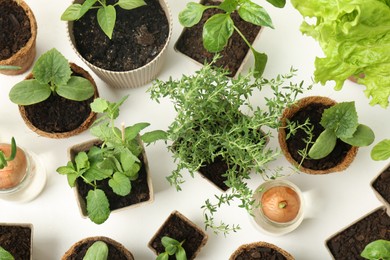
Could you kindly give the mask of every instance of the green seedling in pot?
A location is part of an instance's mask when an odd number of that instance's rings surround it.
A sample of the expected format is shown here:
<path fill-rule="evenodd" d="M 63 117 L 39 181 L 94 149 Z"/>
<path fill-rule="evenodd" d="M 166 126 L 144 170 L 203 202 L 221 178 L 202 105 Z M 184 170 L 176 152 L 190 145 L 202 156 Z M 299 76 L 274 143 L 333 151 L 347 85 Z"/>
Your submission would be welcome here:
<path fill-rule="evenodd" d="M 15 157 L 17 152 L 17 148 L 16 143 L 14 138 L 12 136 L 11 143 L 11 153 L 9 157 L 6 157 L 3 151 L 0 150 L 0 169 L 2 169 L 8 165 L 7 161 L 12 161 Z"/>
<path fill-rule="evenodd" d="M 108 258 L 109 249 L 106 243 L 102 241 L 96 241 L 89 247 L 84 257 L 83 256 L 83 260 L 107 260 Z"/>
<path fill-rule="evenodd" d="M 265 9 L 261 6 L 249 0 L 225 0 L 219 5 L 212 5 L 208 6 L 193 2 L 189 2 L 184 10 L 179 13 L 179 22 L 185 27 L 191 27 L 199 23 L 202 17 L 204 11 L 211 8 L 215 8 L 223 11 L 223 13 L 218 13 L 211 16 L 204 24 L 202 37 L 204 46 L 207 51 L 214 53 L 222 51 L 227 44 L 229 39 L 235 31 L 238 33 L 253 53 L 255 61 L 254 76 L 259 77 L 263 74 L 267 61 L 267 55 L 256 51 L 243 34 L 235 25 L 231 15 L 233 12 L 237 12 L 243 20 L 258 26 L 264 26 L 274 28 L 271 18 Z M 274 6 L 280 8 L 284 7 L 286 0 L 266 0 Z"/>
<path fill-rule="evenodd" d="M 14 258 L 12 254 L 8 251 L 4 249 L 4 248 L 0 246 L 0 259 L 3 260 L 14 260 Z"/>
<path fill-rule="evenodd" d="M 138 7 L 146 5 L 146 3 L 142 0 L 119 0 L 114 4 L 107 4 L 107 0 L 86 0 L 81 4 L 76 3 L 69 6 L 64 12 L 61 17 L 61 20 L 68 21 L 74 21 L 79 19 L 86 14 L 89 10 L 93 9 L 97 9 L 97 19 L 98 23 L 102 30 L 107 36 L 111 40 L 112 36 L 115 25 L 116 19 L 116 11 L 115 6 L 119 6 L 123 9 L 128 10 L 134 9 Z"/>
<path fill-rule="evenodd" d="M 341 102 L 327 109 L 325 109 L 322 115 L 320 124 L 324 127 L 324 131 L 320 134 L 308 152 L 308 156 L 312 159 L 320 159 L 325 157 L 332 152 L 336 145 L 337 139 L 340 139 L 344 142 L 353 146 L 361 147 L 370 145 L 375 140 L 375 136 L 371 128 L 365 125 L 358 123 L 358 116 L 356 111 L 355 102 Z"/>
<path fill-rule="evenodd" d="M 368 243 L 362 252 L 360 256 L 366 259 L 373 260 L 390 260 L 390 241 L 381 239 Z"/>
<path fill-rule="evenodd" d="M 163 236 L 165 237 L 162 237 L 161 242 L 165 249 L 165 252 L 160 253 L 157 257 L 156 260 L 168 260 L 170 256 L 175 256 L 176 260 L 187 260 L 187 258 L 185 250 L 182 246 L 183 242 L 185 241 L 180 242 L 174 239 L 167 236 Z"/>
<path fill-rule="evenodd" d="M 65 57 L 57 50 L 53 48 L 39 57 L 33 67 L 32 73 L 34 78 L 32 79 L 26 79 L 13 86 L 9 93 L 9 97 L 12 102 L 23 106 L 35 104 L 46 100 L 52 95 L 57 95 L 70 100 L 79 101 L 83 101 L 88 99 L 94 95 L 94 88 L 92 84 L 89 80 L 79 76 L 72 76 L 72 71 L 69 63 Z"/>
<path fill-rule="evenodd" d="M 108 179 L 108 183 L 114 193 L 120 196 L 125 196 L 131 193 L 132 187 L 132 181 L 137 180 L 142 162 L 138 159 L 144 149 L 139 142 L 138 138 L 140 131 L 149 126 L 149 123 L 138 123 L 131 126 L 119 128 L 115 127 L 115 120 L 119 115 L 119 106 L 126 100 L 126 96 L 116 103 L 111 103 L 101 98 L 95 99 L 91 106 L 92 111 L 98 113 L 102 116 L 95 121 L 90 130 L 92 134 L 102 141 L 101 146 L 93 146 L 86 152 L 79 152 L 75 157 L 74 161 L 69 161 L 66 166 L 58 167 L 57 172 L 67 176 L 68 184 L 72 187 L 74 187 L 78 178 L 80 178 L 93 187 L 88 193 L 86 200 L 88 217 L 96 224 L 100 224 L 106 221 L 110 214 L 109 202 L 105 192 L 98 186 L 98 181 Z M 149 144 L 161 139 L 165 139 L 165 132 L 160 130 L 157 130 L 142 134 L 140 138 L 144 143 Z"/>

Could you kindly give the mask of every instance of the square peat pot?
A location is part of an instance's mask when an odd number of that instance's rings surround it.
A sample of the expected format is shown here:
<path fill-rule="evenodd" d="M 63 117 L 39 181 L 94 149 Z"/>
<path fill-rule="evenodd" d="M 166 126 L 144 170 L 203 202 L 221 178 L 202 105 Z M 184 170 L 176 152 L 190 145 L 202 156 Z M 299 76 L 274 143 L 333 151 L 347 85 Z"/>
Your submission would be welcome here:
<path fill-rule="evenodd" d="M 155 234 L 149 242 L 148 247 L 157 255 L 165 251 L 165 249 L 161 242 L 162 237 L 167 236 L 176 240 L 179 242 L 185 241 L 182 245 L 186 252 L 187 258 L 189 260 L 193 259 L 197 256 L 201 249 L 206 243 L 208 239 L 207 234 L 200 228 L 179 212 L 175 210 L 169 216 Z"/>
<path fill-rule="evenodd" d="M 353 222 L 353 223 L 333 235 L 325 241 L 326 247 L 334 259 L 365 259 L 359 256 L 367 244 L 376 240 L 381 239 L 390 240 L 390 217 L 387 215 L 385 207 L 379 207 Z"/>
<path fill-rule="evenodd" d="M 377 197 L 384 205 L 387 209 L 387 212 L 390 217 L 390 164 L 388 164 L 373 180 L 371 183 L 371 186 L 374 191 L 374 192 Z"/>
<path fill-rule="evenodd" d="M 152 182 L 148 162 L 143 143 L 139 137 L 138 141 L 142 148 L 142 152 L 138 159 L 143 163 L 139 172 L 139 176 L 137 180 L 132 181 L 132 189 L 131 193 L 125 196 L 120 196 L 114 193 L 108 185 L 108 181 L 100 183 L 101 187 L 105 192 L 109 200 L 111 213 L 153 202 L 154 196 Z M 82 180 L 77 180 L 74 190 L 81 215 L 86 219 L 88 216 L 86 206 L 86 196 L 91 186 L 87 184 Z M 70 160 L 74 161 L 75 156 L 82 151 L 88 151 L 93 146 L 99 146 L 102 142 L 98 139 L 94 139 L 89 141 L 72 146 L 68 151 L 68 155 Z"/>
<path fill-rule="evenodd" d="M 2 247 L 10 253 L 11 253 L 14 259 L 33 260 L 32 254 L 33 244 L 33 224 L 15 223 L 0 223 L 0 246 Z"/>

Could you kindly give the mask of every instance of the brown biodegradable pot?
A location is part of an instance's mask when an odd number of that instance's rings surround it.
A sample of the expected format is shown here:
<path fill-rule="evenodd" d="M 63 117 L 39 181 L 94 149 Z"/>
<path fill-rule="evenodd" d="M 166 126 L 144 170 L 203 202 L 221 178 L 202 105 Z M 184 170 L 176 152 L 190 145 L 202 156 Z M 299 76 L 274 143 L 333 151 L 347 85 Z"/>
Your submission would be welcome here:
<path fill-rule="evenodd" d="M 64 260 L 74 260 L 83 259 L 88 249 L 94 242 L 98 241 L 102 241 L 106 243 L 109 249 L 108 259 L 113 260 L 134 260 L 132 253 L 120 243 L 110 238 L 102 236 L 91 237 L 85 238 L 72 245 L 68 252 L 67 250 L 61 259 Z"/>
<path fill-rule="evenodd" d="M 240 260 L 271 259 L 281 259 L 292 260 L 295 258 L 284 250 L 273 244 L 265 242 L 255 242 L 251 243 L 242 245 L 237 249 L 233 253 L 228 260 Z"/>
<path fill-rule="evenodd" d="M 41 136 L 52 138 L 67 138 L 78 134 L 88 129 L 91 124 L 93 123 L 96 118 L 96 113 L 92 112 L 90 108 L 90 103 L 92 103 L 95 98 L 99 97 L 99 93 L 95 82 L 91 75 L 85 70 L 77 65 L 73 63 L 69 63 L 74 74 L 76 74 L 89 80 L 93 85 L 95 89 L 95 93 L 93 97 L 92 97 L 86 101 L 80 101 L 85 103 L 84 106 L 86 111 L 90 111 L 88 116 L 78 124 L 73 129 L 69 129 L 64 131 L 60 131 L 56 129 L 57 125 L 55 122 L 50 124 L 52 126 L 47 126 L 49 130 L 44 130 L 40 128 L 37 124 L 32 122 L 32 119 L 29 113 L 33 114 L 36 104 L 28 106 L 23 106 L 19 105 L 19 110 L 22 117 L 27 126 L 32 130 Z M 31 72 L 25 79 L 32 79 L 33 77 Z M 46 124 L 47 120 L 43 123 L 39 121 L 39 124 Z M 55 118 L 56 121 L 60 121 L 61 118 Z M 67 109 L 63 109 L 64 113 L 67 113 Z M 77 112 L 72 115 L 79 115 Z M 48 111 L 43 108 L 42 111 Z M 46 100 L 38 104 L 48 101 Z M 57 113 L 52 113 L 57 115 L 58 111 Z"/>
<path fill-rule="evenodd" d="M 31 66 L 35 58 L 36 54 L 36 47 L 37 27 L 37 23 L 34 15 L 32 11 L 28 5 L 23 0 L 18 3 L 16 1 L 2 0 L 0 2 L 3 4 L 7 2 L 13 3 L 19 5 L 24 11 L 28 18 L 31 30 L 31 35 L 29 39 L 25 45 L 14 54 L 8 58 L 0 61 L 0 65 L 7 65 L 18 66 L 22 68 L 18 70 L 0 70 L 0 73 L 8 75 L 16 75 L 21 74 L 28 70 Z M 1 32 L 3 28 L 1 28 L 0 31 Z"/>
<path fill-rule="evenodd" d="M 139 159 L 143 162 L 137 180 L 132 181 L 132 192 L 126 196 L 120 196 L 112 192 L 110 187 L 108 187 L 108 183 L 101 183 L 102 187 L 101 187 L 105 192 L 110 204 L 111 213 L 117 211 L 127 209 L 149 203 L 153 202 L 154 198 L 152 182 L 148 162 L 143 143 L 139 137 L 139 142 L 143 151 Z M 88 216 L 86 206 L 86 200 L 85 198 L 88 191 L 89 185 L 84 183 L 83 181 L 77 181 L 74 190 L 81 215 L 86 218 Z M 68 152 L 70 160 L 74 161 L 75 156 L 82 151 L 88 151 L 93 145 L 98 146 L 102 144 L 101 140 L 97 139 L 94 139 L 71 147 Z M 82 194 L 85 193 L 85 196 Z"/>
<path fill-rule="evenodd" d="M 290 107 L 285 109 L 282 116 L 282 124 L 278 132 L 278 136 L 279 144 L 284 155 L 289 162 L 295 166 L 299 166 L 300 156 L 297 152 L 297 149 L 293 149 L 289 148 L 289 141 L 286 140 L 286 122 L 296 117 L 299 113 L 307 116 L 303 120 L 310 118 L 310 122 L 314 124 L 314 141 L 323 130 L 323 127 L 319 124 L 320 116 L 316 118 L 311 118 L 309 117 L 315 112 L 318 116 L 319 111 L 337 104 L 337 102 L 329 98 L 321 96 L 309 96 L 301 99 L 295 104 Z M 357 155 L 358 147 L 348 145 L 340 140 L 338 140 L 335 149 L 327 156 L 319 160 L 305 159 L 299 169 L 302 172 L 310 174 L 325 174 L 333 172 L 339 172 L 347 169 Z M 317 165 L 318 168 L 312 168 L 312 165 Z M 301 141 L 305 137 L 299 137 Z M 301 129 L 296 132 L 302 131 Z M 295 137 L 290 137 L 290 139 Z"/>
<path fill-rule="evenodd" d="M 371 181 L 371 186 L 374 192 L 377 197 L 384 205 L 387 209 L 387 212 L 390 217 L 390 164 L 389 164 L 385 166 L 385 168 Z"/>
<path fill-rule="evenodd" d="M 9 223 L 0 223 L 0 246 L 12 254 L 15 259 L 32 260 L 33 253 L 32 255 L 33 247 L 33 224 Z"/>
<path fill-rule="evenodd" d="M 162 237 L 167 236 L 176 240 L 180 242 L 185 241 L 182 245 L 186 252 L 187 259 L 191 260 L 195 258 L 199 253 L 202 247 L 207 243 L 208 237 L 206 233 L 200 228 L 179 212 L 175 210 L 169 216 L 155 234 L 152 238 L 148 244 L 148 247 L 157 255 L 165 251 L 164 247 L 161 242 Z"/>

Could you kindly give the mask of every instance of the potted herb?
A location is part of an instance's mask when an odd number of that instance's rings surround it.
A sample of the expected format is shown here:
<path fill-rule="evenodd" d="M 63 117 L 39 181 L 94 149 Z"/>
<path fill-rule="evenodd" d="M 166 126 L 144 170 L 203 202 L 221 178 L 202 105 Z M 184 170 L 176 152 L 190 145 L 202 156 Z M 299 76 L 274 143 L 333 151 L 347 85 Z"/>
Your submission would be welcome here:
<path fill-rule="evenodd" d="M 284 111 L 282 121 L 282 126 L 279 130 L 279 143 L 284 154 L 288 161 L 298 168 L 300 171 L 311 174 L 323 174 L 345 170 L 352 162 L 357 152 L 358 147 L 370 145 L 374 140 L 374 133 L 369 127 L 359 123 L 357 114 L 354 102 L 347 102 L 337 103 L 329 98 L 318 96 L 304 98 L 298 101 L 296 105 L 288 108 Z M 287 122 L 292 128 L 286 127 Z"/>
<path fill-rule="evenodd" d="M 10 90 L 9 97 L 12 102 L 19 105 L 19 109 L 22 117 L 28 127 L 42 136 L 53 138 L 65 138 L 79 133 L 86 130 L 92 123 L 97 115 L 91 111 L 89 105 L 98 95 L 98 91 L 95 82 L 88 72 L 75 64 L 69 63 L 63 55 L 55 49 L 51 49 L 40 56 L 34 65 L 32 73 L 26 77 L 26 79 L 18 83 Z"/>
<path fill-rule="evenodd" d="M 22 0 L 5 0 L 0 2 L 0 33 L 2 36 L 0 42 L 1 49 L 0 50 L 0 66 L 7 65 L 16 66 L 21 68 L 12 70 L 6 69 L 0 67 L 0 73 L 8 75 L 13 75 L 22 74 L 30 68 L 35 58 L 36 54 L 37 23 L 34 14 L 28 5 Z"/>
<path fill-rule="evenodd" d="M 254 76 L 261 76 L 264 70 L 267 60 L 267 55 L 256 51 L 252 44 L 263 26 L 273 28 L 273 23 L 268 13 L 263 7 L 252 1 L 234 0 L 226 0 L 224 1 L 202 1 L 199 3 L 191 2 L 187 3 L 186 8 L 179 13 L 179 21 L 185 28 L 185 29 L 174 47 L 179 51 L 196 60 L 202 65 L 206 62 L 212 62 L 213 53 L 221 52 L 222 58 L 214 65 L 223 67 L 229 70 L 232 77 L 240 71 L 244 60 L 250 50 L 253 54 L 255 59 L 254 72 Z M 285 4 L 285 0 L 266 0 L 275 7 L 282 8 Z"/>
<path fill-rule="evenodd" d="M 35 154 L 28 152 L 17 146 L 14 138 L 12 138 L 10 144 L 6 143 L 0 143 L 0 199 L 16 202 L 26 202 L 31 200 L 40 194 L 46 182 L 46 173 L 38 158 Z"/>
<path fill-rule="evenodd" d="M 207 243 L 208 237 L 206 233 L 181 213 L 175 210 L 169 216 L 161 226 L 149 242 L 148 247 L 157 255 L 157 259 L 159 260 L 176 258 L 177 260 L 194 259 L 199 253 L 202 247 Z"/>
<path fill-rule="evenodd" d="M 377 260 L 381 259 L 383 260 L 390 259 L 390 241 L 388 240 L 379 239 L 374 241 L 367 244 L 363 251 L 362 250 L 361 257 L 362 257 L 366 259 L 373 260 Z"/>
<path fill-rule="evenodd" d="M 0 259 L 9 260 L 17 259 L 21 259 L 32 260 L 33 242 L 33 224 L 11 223 L 0 223 Z M 12 258 L 4 258 L 6 257 L 10 257 L 11 254 Z"/>
<path fill-rule="evenodd" d="M 390 24 L 390 10 L 388 1 L 362 0 L 352 2 L 348 0 L 334 1 L 326 1 L 312 0 L 306 1 L 294 0 L 290 2 L 305 18 L 308 17 L 317 21 L 312 24 L 308 21 L 304 21 L 300 28 L 303 33 L 316 39 L 324 52 L 323 57 L 316 57 L 315 64 L 314 80 L 324 85 L 328 81 L 335 81 L 335 89 L 340 90 L 343 86 L 345 80 L 352 76 L 357 80 L 357 82 L 366 86 L 365 95 L 371 99 L 370 104 L 374 105 L 378 104 L 384 108 L 388 106 L 390 93 L 389 88 L 390 75 L 387 73 L 390 63 L 388 52 L 388 46 L 390 42 L 390 31 L 387 29 Z"/>
<path fill-rule="evenodd" d="M 139 133 L 150 124 L 148 123 L 139 123 L 126 127 L 122 125 L 121 129 L 115 126 L 115 120 L 119 115 L 119 108 L 128 96 L 115 103 L 99 98 L 90 105 L 93 111 L 102 115 L 91 128 L 91 132 L 97 139 L 72 147 L 69 152 L 70 160 L 66 166 L 58 167 L 57 172 L 67 176 L 69 186 L 75 188 L 80 208 L 83 216 L 88 216 L 95 224 L 100 224 L 106 221 L 113 210 L 152 201 L 153 195 L 148 165 L 143 143 L 149 144 L 165 137 L 165 133 L 159 130 L 151 131 L 140 136 Z"/>
<path fill-rule="evenodd" d="M 103 260 L 107 259 L 114 260 L 134 260 L 132 253 L 120 243 L 108 237 L 102 236 L 94 236 L 85 238 L 72 245 L 64 254 L 61 259 L 64 260 L 74 260 L 78 259 L 89 260 Z"/>
<path fill-rule="evenodd" d="M 294 258 L 293 256 L 284 250 L 277 246 L 273 244 L 265 242 L 252 242 L 254 243 L 245 244 L 236 249 L 230 257 L 229 260 L 250 259 L 274 259 L 289 260 L 293 260 Z"/>
<path fill-rule="evenodd" d="M 173 142 L 168 148 L 177 162 L 177 167 L 167 179 L 179 191 L 183 182 L 182 170 L 187 169 L 192 177 L 198 171 L 217 185 L 221 190 L 226 191 L 231 188 L 230 193 L 224 193 L 217 197 L 219 202 L 215 204 L 208 199 L 203 207 L 206 227 L 211 227 L 217 232 L 227 232 L 238 229 L 236 225 L 232 226 L 224 224 L 215 226 L 213 215 L 221 205 L 228 204 L 235 199 L 242 201 L 241 206 L 249 211 L 253 204 L 252 197 L 252 190 L 247 186 L 246 181 L 250 176 L 251 169 L 266 178 L 267 163 L 275 159 L 279 152 L 265 146 L 272 136 L 272 132 L 262 132 L 264 127 L 276 129 L 281 125 L 279 119 L 285 105 L 292 104 L 297 96 L 303 89 L 302 84 L 285 83 L 293 76 L 294 72 L 269 80 L 261 78 L 253 79 L 251 74 L 241 75 L 236 79 L 229 77 L 227 71 L 218 67 L 212 68 L 212 64 L 206 64 L 202 69 L 190 76 L 184 75 L 181 79 L 164 81 L 156 80 L 149 90 L 152 99 L 158 101 L 165 96 L 171 99 L 177 112 L 176 117 L 167 130 L 167 138 Z M 270 88 L 273 92 L 272 97 L 267 97 L 264 102 L 268 110 L 264 110 L 251 104 L 249 98 L 255 90 L 261 91 Z M 241 109 L 246 109 L 248 113 L 243 113 Z"/>
<path fill-rule="evenodd" d="M 155 78 L 161 69 L 165 58 L 172 31 L 172 18 L 166 1 L 162 0 L 106 0 L 102 1 L 92 0 L 76 0 L 63 14 L 60 19 L 68 21 L 68 32 L 71 44 L 76 53 L 101 79 L 113 88 L 132 88 L 142 86 Z"/>

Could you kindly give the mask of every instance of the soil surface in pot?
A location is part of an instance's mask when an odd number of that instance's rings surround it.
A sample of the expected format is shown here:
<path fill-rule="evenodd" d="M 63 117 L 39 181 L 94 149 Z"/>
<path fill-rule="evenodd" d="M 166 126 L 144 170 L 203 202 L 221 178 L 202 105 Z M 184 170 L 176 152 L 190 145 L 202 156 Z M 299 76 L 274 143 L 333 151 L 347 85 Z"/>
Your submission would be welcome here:
<path fill-rule="evenodd" d="M 3 225 L 5 226 L 0 226 L 0 246 L 7 250 L 13 255 L 15 259 L 30 259 L 31 255 L 31 227 L 21 226 Z"/>
<path fill-rule="evenodd" d="M 126 196 L 120 196 L 114 193 L 111 188 L 108 184 L 108 179 L 103 180 L 97 182 L 97 186 L 104 191 L 109 201 L 110 206 L 110 210 L 113 210 L 125 207 L 142 202 L 150 200 L 150 193 L 147 181 L 147 176 L 146 169 L 144 164 L 142 164 L 140 169 L 138 178 L 131 182 L 132 189 L 130 193 Z M 81 178 L 77 178 L 77 183 L 78 187 L 77 188 L 79 193 L 81 197 L 85 200 L 89 190 L 93 189 L 92 185 L 86 184 Z M 139 158 L 142 163 L 143 161 L 142 154 Z"/>
<path fill-rule="evenodd" d="M 240 253 L 236 256 L 235 260 L 247 260 L 264 259 L 283 260 L 288 259 L 276 250 L 272 248 L 259 246 L 259 247 L 252 248 L 248 248 Z"/>
<path fill-rule="evenodd" d="M 74 23 L 73 31 L 77 50 L 87 61 L 100 68 L 112 71 L 127 71 L 136 69 L 148 63 L 156 57 L 162 50 L 167 40 L 169 33 L 169 24 L 166 16 L 160 4 L 157 0 L 145 0 L 147 5 L 131 10 L 125 10 L 116 5 L 117 18 L 111 40 L 105 35 L 99 26 L 97 20 L 97 9 L 93 9 L 87 12 L 84 16 Z M 108 0 L 106 4 L 112 4 L 118 2 L 115 0 Z"/>
<path fill-rule="evenodd" d="M 184 240 L 186 241 L 182 245 L 186 252 L 187 259 L 192 259 L 194 254 L 202 244 L 204 237 L 198 230 L 189 224 L 184 220 L 176 214 L 172 214 L 167 220 L 164 224 L 164 226 L 160 229 L 159 233 L 155 235 L 154 239 L 149 244 L 159 253 L 165 252 L 165 249 L 161 242 L 162 237 L 167 236 L 175 239 L 180 242 Z M 174 260 L 175 258 L 174 256 L 170 256 L 169 259 Z"/>
<path fill-rule="evenodd" d="M 345 143 L 338 139 L 335 147 L 333 151 L 327 156 L 321 159 L 314 160 L 314 159 L 307 158 L 302 162 L 302 166 L 309 169 L 316 170 L 324 170 L 329 169 L 334 167 L 344 160 L 348 152 L 352 147 L 351 145 Z M 313 141 L 315 141 L 324 129 L 320 123 L 323 111 L 331 106 L 329 106 L 318 103 L 312 103 L 303 108 L 296 113 L 290 120 L 292 122 L 296 122 L 299 124 L 303 124 L 310 117 L 310 122 L 314 128 L 312 133 L 313 135 Z M 308 136 L 303 129 L 298 129 L 295 135 L 290 136 L 290 138 L 286 140 L 287 144 L 288 150 L 294 160 L 298 163 L 302 161 L 302 157 L 299 153 L 300 150 L 304 150 L 306 146 L 306 142 L 303 140 L 306 140 Z M 288 131 L 286 128 L 286 135 L 288 135 Z M 312 147 L 309 145 L 309 149 Z"/>
<path fill-rule="evenodd" d="M 67 260 L 78 260 L 83 259 L 89 247 L 95 242 L 97 242 L 91 240 L 81 244 L 80 245 L 75 247 L 71 254 L 67 255 Z M 103 241 L 107 244 L 109 250 L 108 257 L 107 259 L 114 260 L 122 260 L 127 259 L 125 255 L 116 247 L 107 241 Z"/>
<path fill-rule="evenodd" d="M 28 41 L 31 37 L 31 29 L 30 22 L 28 17 L 24 11 L 15 1 L 11 0 L 0 1 L 0 60 L 4 60 L 9 58 L 22 48 Z"/>
<path fill-rule="evenodd" d="M 373 183 L 372 185 L 375 190 L 389 203 L 390 203 L 390 167 L 389 167 L 381 173 L 378 177 Z"/>
<path fill-rule="evenodd" d="M 223 176 L 229 168 L 227 163 L 226 163 L 220 156 L 215 158 L 213 162 L 203 166 L 199 168 L 199 173 L 213 183 L 222 190 L 225 191 L 229 189 L 229 187 L 224 183 L 227 179 L 227 177 Z"/>
<path fill-rule="evenodd" d="M 366 245 L 371 242 L 380 239 L 390 240 L 390 217 L 386 214 L 386 210 L 384 208 L 380 208 L 356 223 L 330 238 L 326 243 L 327 246 L 332 253 L 335 259 L 365 259 L 359 256 Z"/>
<path fill-rule="evenodd" d="M 197 24 L 190 28 L 185 28 L 179 38 L 176 44 L 176 49 L 180 52 L 186 55 L 202 64 L 211 61 L 215 54 L 209 52 L 204 48 L 202 39 L 203 25 L 213 14 L 223 12 L 217 9 L 213 8 L 211 9 L 207 9 L 203 14 L 201 21 Z M 229 40 L 227 46 L 220 53 L 222 57 L 216 62 L 216 66 L 222 67 L 230 71 L 230 76 L 234 76 L 239 68 L 249 50 L 248 46 L 235 30 L 233 34 Z M 232 17 L 234 23 L 244 35 L 248 41 L 252 44 L 260 31 L 261 27 L 246 22 L 240 18 L 237 12 L 233 12 Z M 218 5 L 221 3 L 219 2 L 207 0 L 202 3 L 205 5 Z"/>

